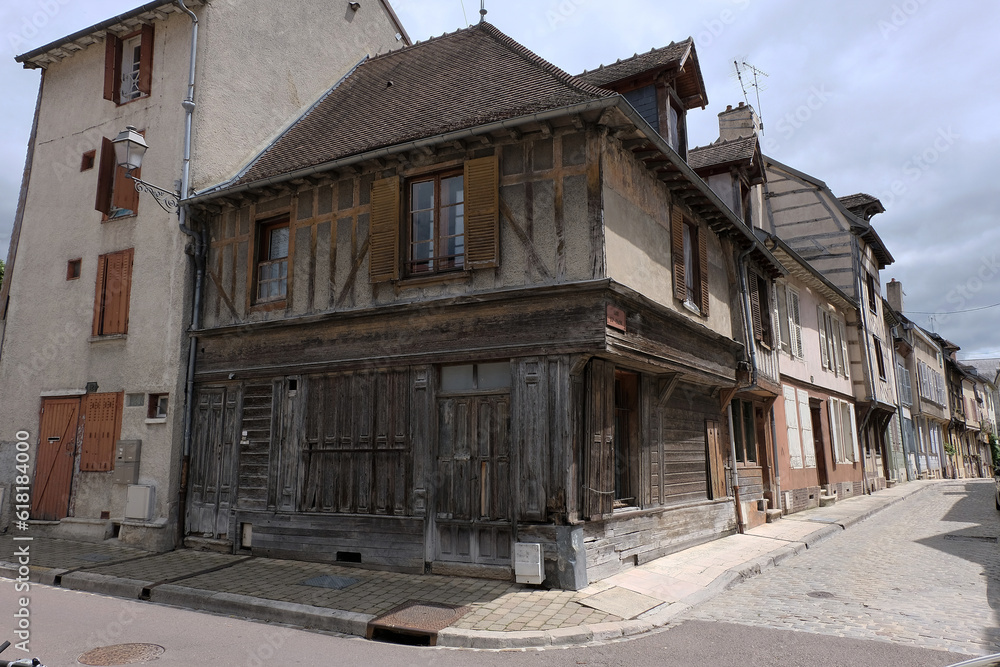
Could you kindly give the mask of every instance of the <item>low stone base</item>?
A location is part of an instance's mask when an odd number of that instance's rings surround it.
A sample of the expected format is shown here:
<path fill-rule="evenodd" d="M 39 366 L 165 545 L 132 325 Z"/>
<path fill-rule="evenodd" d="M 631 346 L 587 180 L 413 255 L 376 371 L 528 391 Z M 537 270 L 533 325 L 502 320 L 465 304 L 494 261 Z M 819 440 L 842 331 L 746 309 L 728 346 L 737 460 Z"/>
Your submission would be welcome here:
<path fill-rule="evenodd" d="M 68 517 L 58 521 L 29 521 L 31 532 L 34 536 L 58 539 L 64 539 L 90 543 L 98 543 L 113 537 L 114 527 L 112 521 L 101 519 L 87 519 Z"/>
<path fill-rule="evenodd" d="M 777 509 L 767 509 L 766 512 L 766 519 L 767 523 L 772 523 L 778 521 L 781 517 L 784 511 Z"/>
<path fill-rule="evenodd" d="M 819 498 L 819 507 L 826 507 L 834 504 L 837 500 L 837 495 L 821 495 Z"/>

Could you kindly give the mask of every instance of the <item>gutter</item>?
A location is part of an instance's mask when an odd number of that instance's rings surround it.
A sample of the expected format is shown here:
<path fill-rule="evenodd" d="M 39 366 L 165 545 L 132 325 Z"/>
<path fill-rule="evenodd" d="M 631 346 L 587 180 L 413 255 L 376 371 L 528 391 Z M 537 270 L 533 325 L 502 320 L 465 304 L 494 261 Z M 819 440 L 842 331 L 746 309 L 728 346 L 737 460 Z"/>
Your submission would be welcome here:
<path fill-rule="evenodd" d="M 185 126 L 182 173 L 180 193 L 181 205 L 178 210 L 180 231 L 192 238 L 194 247 L 193 256 L 196 272 L 193 292 L 191 331 L 197 331 L 201 326 L 200 315 L 208 241 L 206 231 L 197 232 L 187 227 L 190 205 L 184 200 L 189 188 L 193 115 L 196 107 L 194 100 L 199 20 L 196 15 L 184 4 L 184 0 L 175 0 L 175 4 L 191 18 L 192 25 L 188 93 L 182 104 L 185 114 Z M 194 405 L 194 377 L 198 340 L 197 336 L 189 335 L 189 342 L 183 423 L 183 439 L 176 536 L 176 545 L 184 545 L 186 506 L 192 437 L 192 428 Z"/>

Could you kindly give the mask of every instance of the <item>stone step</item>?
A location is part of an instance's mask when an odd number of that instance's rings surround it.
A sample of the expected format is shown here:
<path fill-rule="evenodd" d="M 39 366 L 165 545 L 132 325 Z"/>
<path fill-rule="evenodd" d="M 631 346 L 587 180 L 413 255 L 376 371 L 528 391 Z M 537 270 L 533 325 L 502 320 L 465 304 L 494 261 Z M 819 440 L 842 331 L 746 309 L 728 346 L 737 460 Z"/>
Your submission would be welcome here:
<path fill-rule="evenodd" d="M 776 509 L 767 509 L 766 512 L 766 523 L 772 523 L 778 521 L 782 515 L 782 510 Z"/>
<path fill-rule="evenodd" d="M 819 503 L 820 507 L 824 507 L 832 505 L 836 502 L 838 496 L 834 495 L 821 495 L 819 498 Z"/>

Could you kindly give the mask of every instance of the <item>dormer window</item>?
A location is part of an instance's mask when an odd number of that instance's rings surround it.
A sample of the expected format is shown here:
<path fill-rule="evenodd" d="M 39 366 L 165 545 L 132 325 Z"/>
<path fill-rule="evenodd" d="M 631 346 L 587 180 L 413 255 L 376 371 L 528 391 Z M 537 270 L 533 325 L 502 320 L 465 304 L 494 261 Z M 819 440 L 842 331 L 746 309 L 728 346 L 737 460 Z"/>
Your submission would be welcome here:
<path fill-rule="evenodd" d="M 139 31 L 120 37 L 109 31 L 106 36 L 106 48 L 104 90 L 103 97 L 120 105 L 125 104 L 150 94 L 152 78 L 153 42 L 153 25 L 144 25 Z"/>

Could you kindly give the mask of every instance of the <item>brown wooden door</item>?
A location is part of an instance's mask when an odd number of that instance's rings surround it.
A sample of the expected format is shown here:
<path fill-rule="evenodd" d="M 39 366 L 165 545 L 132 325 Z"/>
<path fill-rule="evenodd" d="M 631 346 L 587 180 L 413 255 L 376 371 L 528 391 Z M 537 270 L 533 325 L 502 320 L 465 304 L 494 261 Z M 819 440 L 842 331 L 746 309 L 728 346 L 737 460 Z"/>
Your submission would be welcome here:
<path fill-rule="evenodd" d="M 47 398 L 42 400 L 40 435 L 35 473 L 32 518 L 40 520 L 60 520 L 68 516 L 74 464 L 79 436 L 80 398 Z"/>
<path fill-rule="evenodd" d="M 509 430 L 509 395 L 446 397 L 439 401 L 439 422 L 435 519 L 437 538 L 435 556 L 437 560 L 479 564 L 510 565 L 512 538 L 512 487 Z"/>
<path fill-rule="evenodd" d="M 812 432 L 816 454 L 817 472 L 820 486 L 825 486 L 830 483 L 828 469 L 828 462 L 827 453 L 824 444 L 821 414 L 821 405 L 810 402 L 810 412 L 812 423 Z"/>
<path fill-rule="evenodd" d="M 187 505 L 187 533 L 211 537 L 224 537 L 228 535 L 230 512 L 233 505 L 235 488 L 234 479 L 238 391 L 220 388 L 201 389 L 197 396 L 197 406 L 195 410 L 195 429 L 190 468 L 190 493 Z"/>

